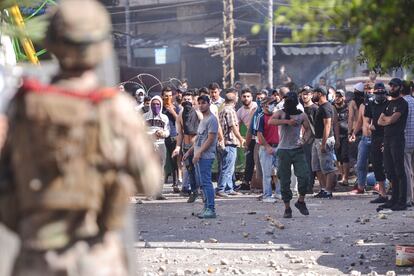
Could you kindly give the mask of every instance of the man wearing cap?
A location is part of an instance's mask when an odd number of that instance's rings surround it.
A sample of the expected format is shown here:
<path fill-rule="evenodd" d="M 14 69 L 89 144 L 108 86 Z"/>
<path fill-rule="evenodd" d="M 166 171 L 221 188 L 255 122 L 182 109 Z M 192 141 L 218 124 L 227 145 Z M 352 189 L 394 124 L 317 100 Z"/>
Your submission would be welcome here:
<path fill-rule="evenodd" d="M 309 183 L 308 194 L 313 194 L 313 190 L 315 178 L 315 174 L 312 170 L 312 149 L 314 141 L 315 130 L 314 129 L 314 123 L 315 117 L 318 107 L 312 100 L 313 94 L 313 89 L 310 85 L 306 85 L 300 89 L 300 94 L 303 102 L 304 110 L 305 114 L 307 115 L 312 135 L 310 139 L 304 143 L 303 148 L 305 154 L 305 158 L 307 162 L 309 174 L 309 179 L 310 179 Z"/>
<path fill-rule="evenodd" d="M 210 98 L 206 95 L 202 95 L 197 98 L 200 112 L 203 114 L 203 118 L 199 124 L 194 145 L 183 155 L 183 161 L 190 157 L 189 156 L 193 154 L 193 162 L 195 170 L 196 179 L 198 186 L 202 188 L 204 197 L 204 209 L 196 215 L 202 219 L 207 219 L 216 218 L 214 195 L 215 195 L 214 189 L 211 178 L 211 172 L 212 166 L 215 156 L 219 124 L 216 116 L 213 115 L 210 110 Z"/>
<path fill-rule="evenodd" d="M 338 181 L 340 181 L 344 186 L 348 186 L 349 172 L 349 166 L 348 135 L 348 111 L 349 113 L 348 107 L 345 101 L 345 92 L 341 89 L 337 89 L 335 97 L 334 106 L 336 110 L 338 118 L 339 136 L 339 146 L 336 150 L 336 154 L 340 173 L 342 179 Z"/>
<path fill-rule="evenodd" d="M 144 99 L 146 95 L 144 89 L 140 88 L 135 91 L 135 95 L 134 96 L 137 102 L 137 105 L 135 106 L 135 110 L 140 112 L 144 106 Z"/>
<path fill-rule="evenodd" d="M 136 258 L 128 260 L 120 233 L 133 232 L 124 230 L 129 225 L 133 225 L 135 220 L 128 215 L 129 197 L 134 195 L 134 189 L 149 195 L 158 193 L 161 187 L 161 169 L 153 153 L 149 137 L 145 133 L 145 127 L 142 120 L 137 120 L 134 114 L 134 102 L 127 96 L 114 88 L 103 88 L 96 74 L 96 70 L 103 58 L 112 54 L 110 17 L 104 6 L 97 1 L 85 0 L 62 0 L 53 10 L 48 27 L 45 46 L 58 59 L 60 68 L 49 85 L 34 79 L 25 80 L 20 91 L 12 101 L 9 116 L 10 126 L 5 147 L 1 151 L 0 168 L 1 189 L 0 194 L 0 221 L 17 234 L 21 241 L 21 248 L 14 267 L 13 275 L 128 275 L 129 260 L 135 264 Z M 125 239 L 133 241 L 135 237 Z"/>
<path fill-rule="evenodd" d="M 405 133 L 405 129 L 408 113 L 408 102 L 401 96 L 402 82 L 399 78 L 393 78 L 389 83 L 390 87 L 389 96 L 391 97 L 390 102 L 378 120 L 378 125 L 383 126 L 384 128 L 384 164 L 387 177 L 392 182 L 392 195 L 390 200 L 378 207 L 378 210 L 389 208 L 394 211 L 406 210 L 407 196 L 407 180 L 404 165 Z"/>
<path fill-rule="evenodd" d="M 348 114 L 348 129 L 349 143 L 350 141 L 349 148 L 349 153 L 350 161 L 355 162 L 357 159 L 358 150 L 357 148 L 362 134 L 361 131 L 362 123 L 362 119 L 363 113 L 360 112 L 360 107 L 364 102 L 364 83 L 361 82 L 354 85 L 353 99 L 349 102 L 348 109 L 349 109 Z M 359 129 L 357 129 L 358 121 L 360 119 L 360 125 Z M 355 133 L 355 137 L 351 137 L 353 133 Z"/>
<path fill-rule="evenodd" d="M 320 87 L 314 90 L 313 97 L 313 101 L 319 104 L 318 110 L 315 116 L 315 140 L 312 151 L 312 169 L 316 174 L 320 183 L 321 191 L 314 197 L 321 198 L 332 198 L 332 193 L 336 184 L 337 179 L 336 172 L 337 170 L 335 162 L 335 141 L 333 129 L 334 110 L 331 104 L 327 100 L 327 92 L 324 88 Z"/>
<path fill-rule="evenodd" d="M 387 199 L 385 188 L 385 179 L 386 179 L 384 170 L 383 155 L 382 151 L 383 147 L 384 137 L 384 127 L 377 124 L 380 116 L 385 110 L 389 102 L 386 98 L 386 92 L 385 87 L 383 83 L 376 83 L 374 87 L 374 96 L 373 100 L 369 101 L 365 108 L 364 115 L 364 128 L 369 128 L 371 131 L 371 144 L 370 155 L 376 181 L 377 181 L 378 185 L 376 189 L 379 193 L 379 196 L 375 199 L 370 202 L 373 203 L 385 203 Z"/>
<path fill-rule="evenodd" d="M 414 167 L 414 98 L 411 94 L 411 89 L 413 86 L 413 82 L 409 83 L 407 82 L 402 91 L 403 97 L 408 103 L 408 113 L 406 125 L 405 130 L 405 155 L 404 157 L 405 171 L 407 179 L 407 204 L 412 205 L 414 201 L 414 171 L 413 173 Z"/>

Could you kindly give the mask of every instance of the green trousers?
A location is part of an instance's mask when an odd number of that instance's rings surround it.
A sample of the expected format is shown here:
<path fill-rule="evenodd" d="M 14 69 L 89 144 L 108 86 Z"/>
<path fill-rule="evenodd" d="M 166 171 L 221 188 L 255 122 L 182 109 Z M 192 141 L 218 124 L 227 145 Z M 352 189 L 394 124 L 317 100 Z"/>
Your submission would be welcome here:
<path fill-rule="evenodd" d="M 291 166 L 293 165 L 294 169 L 294 173 L 297 178 L 298 182 L 298 189 L 299 195 L 304 196 L 306 193 L 309 186 L 309 173 L 303 149 L 301 148 L 295 149 L 277 149 L 278 169 L 277 173 L 280 181 L 282 200 L 287 204 L 292 198 L 292 192 L 290 187 L 291 181 Z"/>

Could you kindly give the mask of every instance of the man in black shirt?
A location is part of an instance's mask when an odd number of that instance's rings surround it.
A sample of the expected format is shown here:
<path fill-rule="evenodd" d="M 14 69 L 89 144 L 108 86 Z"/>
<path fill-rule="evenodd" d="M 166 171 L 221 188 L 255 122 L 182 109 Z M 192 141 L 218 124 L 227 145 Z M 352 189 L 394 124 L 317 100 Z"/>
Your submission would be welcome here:
<path fill-rule="evenodd" d="M 374 171 L 375 178 L 378 184 L 379 197 L 371 201 L 371 203 L 385 203 L 387 200 L 384 183 L 385 181 L 384 165 L 383 160 L 383 155 L 382 151 L 384 139 L 384 127 L 377 124 L 380 116 L 385 110 L 389 103 L 386 98 L 386 92 L 385 87 L 383 83 L 376 83 L 374 87 L 374 99 L 369 101 L 366 106 L 364 113 L 364 122 L 371 131 L 371 138 L 370 157 Z"/>
<path fill-rule="evenodd" d="M 401 96 L 402 82 L 399 78 L 395 78 L 390 81 L 390 90 L 389 94 L 391 98 L 390 102 L 383 113 L 380 116 L 378 123 L 379 126 L 384 126 L 384 164 L 386 173 L 392 184 L 392 198 L 384 204 L 379 206 L 378 210 L 385 208 L 389 208 L 394 211 L 406 210 L 407 186 L 407 180 L 404 168 L 405 129 L 408 113 L 408 103 Z"/>
<path fill-rule="evenodd" d="M 342 179 L 340 180 L 344 186 L 348 186 L 349 170 L 348 134 L 348 118 L 349 110 L 347 105 L 345 101 L 345 94 L 344 90 L 338 89 L 336 93 L 334 106 L 337 112 L 339 129 L 339 136 L 340 144 L 338 148 L 337 146 L 336 154 L 339 168 Z"/>
<path fill-rule="evenodd" d="M 327 92 L 324 88 L 320 87 L 315 89 L 313 95 L 313 101 L 318 103 L 319 107 L 315 117 L 314 125 L 315 135 L 315 139 L 312 150 L 312 169 L 316 173 L 322 190 L 314 197 L 323 198 L 332 198 L 332 192 L 336 184 L 337 179 L 336 174 L 337 169 L 335 163 L 335 140 L 333 130 L 333 125 L 334 111 L 332 105 L 327 100 Z"/>
<path fill-rule="evenodd" d="M 312 132 L 312 136 L 308 141 L 304 141 L 303 148 L 305 154 L 305 158 L 308 166 L 309 176 L 309 180 L 310 178 L 309 184 L 308 193 L 313 195 L 313 190 L 314 184 L 315 174 L 312 170 L 312 149 L 314 141 L 314 120 L 318 107 L 312 100 L 313 94 L 312 86 L 306 85 L 300 90 L 300 93 L 304 108 L 304 111 L 307 116 L 310 123 L 310 127 Z"/>

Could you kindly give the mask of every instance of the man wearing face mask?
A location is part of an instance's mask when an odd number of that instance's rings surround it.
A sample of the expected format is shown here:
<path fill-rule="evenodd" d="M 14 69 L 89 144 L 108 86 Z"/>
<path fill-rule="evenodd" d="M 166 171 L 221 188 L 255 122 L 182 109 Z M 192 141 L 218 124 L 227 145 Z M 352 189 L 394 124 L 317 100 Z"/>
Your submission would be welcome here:
<path fill-rule="evenodd" d="M 405 169 L 407 180 L 407 205 L 412 205 L 414 202 L 414 190 L 413 192 L 414 184 L 414 124 L 414 98 L 411 93 L 414 87 L 412 82 L 408 83 L 408 80 L 404 84 L 404 89 L 402 89 L 403 98 L 407 101 L 408 105 L 408 113 L 406 125 L 405 130 L 405 155 L 404 159 Z"/>
<path fill-rule="evenodd" d="M 147 113 L 143 114 L 144 119 L 146 122 L 149 136 L 150 134 L 154 139 L 154 149 L 158 154 L 160 163 L 164 169 L 166 159 L 166 155 L 165 138 L 169 137 L 170 134 L 169 121 L 168 117 L 162 113 L 163 107 L 163 102 L 160 96 L 154 96 L 151 100 L 150 105 L 150 109 Z M 160 200 L 166 199 L 163 195 L 159 194 L 155 199 Z"/>
<path fill-rule="evenodd" d="M 194 145 L 194 139 L 197 134 L 197 130 L 199 123 L 203 118 L 201 113 L 196 111 L 192 104 L 193 100 L 193 95 L 191 91 L 187 91 L 183 93 L 182 101 L 182 105 L 183 109 L 178 116 L 176 122 L 177 134 L 178 132 L 177 140 L 177 144 L 172 154 L 172 158 L 178 156 L 181 149 L 184 156 L 189 149 Z M 194 165 L 192 162 L 193 154 L 189 154 L 188 158 L 184 161 L 188 178 L 183 177 L 183 181 L 187 181 L 185 180 L 188 179 L 190 185 L 191 193 L 189 198 L 187 202 L 191 203 L 195 201 L 199 195 L 195 177 Z M 185 186 L 183 182 L 183 187 Z"/>
<path fill-rule="evenodd" d="M 361 130 L 362 124 L 362 117 L 363 113 L 360 113 L 360 107 L 364 102 L 364 85 L 361 81 L 354 86 L 353 98 L 350 102 L 348 106 L 348 129 L 349 143 L 350 141 L 349 148 L 350 163 L 356 162 L 357 158 L 357 154 L 358 150 L 357 147 L 360 140 L 362 134 Z M 357 127 L 359 117 L 360 119 L 360 128 Z M 353 133 L 355 133 L 355 137 L 351 137 Z"/>
<path fill-rule="evenodd" d="M 389 95 L 391 96 L 391 100 L 385 110 L 380 116 L 378 120 L 378 125 L 384 126 L 384 165 L 387 177 L 392 182 L 392 195 L 390 200 L 378 207 L 378 210 L 389 208 L 394 211 L 406 210 L 407 206 L 406 207 L 407 192 L 407 180 L 404 168 L 405 129 L 408 113 L 408 102 L 401 96 L 402 82 L 399 78 L 394 78 L 389 82 L 390 88 Z"/>
<path fill-rule="evenodd" d="M 336 184 L 337 179 L 336 172 L 337 170 L 335 162 L 335 141 L 333 129 L 333 125 L 334 113 L 332 105 L 327 100 L 327 92 L 324 88 L 320 87 L 314 90 L 313 97 L 313 101 L 319 105 L 318 110 L 315 116 L 315 139 L 312 150 L 312 169 L 316 174 L 320 183 L 321 191 L 314 197 L 321 198 L 332 198 L 332 193 Z"/>
<path fill-rule="evenodd" d="M 386 178 L 384 170 L 383 155 L 382 151 L 383 147 L 384 137 L 384 127 L 377 124 L 380 116 L 385 110 L 385 109 L 389 103 L 386 98 L 386 92 L 385 87 L 383 83 L 376 83 L 374 87 L 374 99 L 370 101 L 365 108 L 364 117 L 364 123 L 366 129 L 368 127 L 371 131 L 371 144 L 370 155 L 376 181 L 378 182 L 376 189 L 379 193 L 379 197 L 371 201 L 371 203 L 385 203 L 387 200 L 384 183 Z"/>
<path fill-rule="evenodd" d="M 141 111 L 144 106 L 144 99 L 146 95 L 144 89 L 140 88 L 135 91 L 135 95 L 134 96 L 137 102 L 137 106 L 136 104 L 135 109 L 137 111 Z"/>
<path fill-rule="evenodd" d="M 272 195 L 272 172 L 276 169 L 273 162 L 277 147 L 279 143 L 279 135 L 278 126 L 270 125 L 269 122 L 273 114 L 275 107 L 275 102 L 272 97 L 268 97 L 262 101 L 263 111 L 263 116 L 260 117 L 260 119 L 257 131 L 258 142 L 260 146 L 259 151 L 260 162 L 262 169 L 262 173 L 263 179 L 262 183 L 263 187 L 263 192 L 262 201 L 268 203 L 272 203 L 276 202 L 275 198 Z"/>
<path fill-rule="evenodd" d="M 298 96 L 293 92 L 289 92 L 285 98 L 284 109 L 276 112 L 268 124 L 280 126 L 280 141 L 277 152 L 278 164 L 278 175 L 280 182 L 282 198 L 285 204 L 284 218 L 292 218 L 292 211 L 290 207 L 290 202 L 292 198 L 292 192 L 290 187 L 291 177 L 291 167 L 293 166 L 295 174 L 298 180 L 298 186 L 299 198 L 295 205 L 303 215 L 309 215 L 304 199 L 309 187 L 309 174 L 302 145 L 311 138 L 312 134 L 310 128 L 309 122 L 305 113 L 297 109 L 298 102 Z M 305 131 L 302 139 L 301 133 L 302 125 Z"/>

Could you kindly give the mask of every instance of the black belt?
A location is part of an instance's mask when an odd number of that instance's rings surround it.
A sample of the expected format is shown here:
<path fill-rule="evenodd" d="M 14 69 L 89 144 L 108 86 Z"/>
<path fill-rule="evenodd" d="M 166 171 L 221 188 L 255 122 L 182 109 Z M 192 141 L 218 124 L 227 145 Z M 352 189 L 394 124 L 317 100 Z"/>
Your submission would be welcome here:
<path fill-rule="evenodd" d="M 237 145 L 235 144 L 226 144 L 225 146 L 233 147 L 237 147 Z"/>

